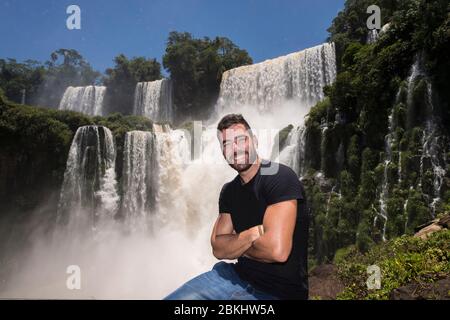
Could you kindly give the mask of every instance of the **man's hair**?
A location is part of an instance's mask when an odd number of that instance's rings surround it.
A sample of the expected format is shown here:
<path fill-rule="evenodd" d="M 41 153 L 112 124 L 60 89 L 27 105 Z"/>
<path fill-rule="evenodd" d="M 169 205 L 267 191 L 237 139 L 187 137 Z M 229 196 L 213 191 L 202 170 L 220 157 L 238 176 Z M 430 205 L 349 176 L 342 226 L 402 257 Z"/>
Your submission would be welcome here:
<path fill-rule="evenodd" d="M 241 114 L 228 114 L 223 117 L 219 122 L 217 127 L 218 133 L 217 131 L 218 135 L 222 130 L 227 129 L 233 125 L 237 124 L 241 124 L 244 125 L 251 135 L 253 134 L 250 126 L 248 123 Z"/>

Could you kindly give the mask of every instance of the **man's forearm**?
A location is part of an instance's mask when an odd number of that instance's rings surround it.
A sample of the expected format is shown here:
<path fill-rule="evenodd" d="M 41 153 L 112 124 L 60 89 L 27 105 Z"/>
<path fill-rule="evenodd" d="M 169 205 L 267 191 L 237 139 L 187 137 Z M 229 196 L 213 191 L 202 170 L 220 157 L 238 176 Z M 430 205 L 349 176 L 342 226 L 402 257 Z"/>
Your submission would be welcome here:
<path fill-rule="evenodd" d="M 252 243 L 252 245 L 245 251 L 243 255 L 249 258 L 259 261 L 269 263 L 278 262 L 276 258 L 275 259 L 275 254 L 272 241 L 268 235 L 264 234 Z"/>
<path fill-rule="evenodd" d="M 290 249 L 287 251 L 285 246 L 282 251 L 281 243 L 276 241 L 276 239 L 272 234 L 264 232 L 264 228 L 261 224 L 259 227 L 262 229 L 262 233 L 260 237 L 252 243 L 252 246 L 245 251 L 243 255 L 245 257 L 262 262 L 268 263 L 283 262 L 287 260 L 290 253 Z"/>
<path fill-rule="evenodd" d="M 216 258 L 221 259 L 225 259 L 232 260 L 242 256 L 243 253 L 251 247 L 253 241 L 254 241 L 260 236 L 255 228 L 251 228 L 238 234 L 229 234 L 217 235 L 212 243 L 213 247 L 213 253 Z"/>

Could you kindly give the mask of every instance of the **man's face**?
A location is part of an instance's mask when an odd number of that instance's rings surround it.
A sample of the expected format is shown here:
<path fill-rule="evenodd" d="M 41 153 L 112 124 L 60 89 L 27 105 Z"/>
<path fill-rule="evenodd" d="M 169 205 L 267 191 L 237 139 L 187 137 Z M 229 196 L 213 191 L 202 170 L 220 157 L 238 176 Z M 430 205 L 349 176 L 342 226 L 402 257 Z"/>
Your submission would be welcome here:
<path fill-rule="evenodd" d="M 257 157 L 256 146 L 257 142 L 255 137 L 249 132 L 243 124 L 235 124 L 226 129 L 222 130 L 220 134 L 222 151 L 224 157 L 230 166 L 237 171 L 240 172 L 248 170 L 252 164 L 256 161 Z"/>

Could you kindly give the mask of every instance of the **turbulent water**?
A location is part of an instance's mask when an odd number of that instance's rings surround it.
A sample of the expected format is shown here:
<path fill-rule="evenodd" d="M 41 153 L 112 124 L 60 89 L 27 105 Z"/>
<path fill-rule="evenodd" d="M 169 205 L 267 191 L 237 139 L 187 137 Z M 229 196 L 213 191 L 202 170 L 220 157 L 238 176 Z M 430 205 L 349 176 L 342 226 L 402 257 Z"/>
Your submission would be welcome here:
<path fill-rule="evenodd" d="M 140 115 L 148 117 L 156 122 L 171 121 L 173 118 L 172 88 L 171 81 L 167 79 L 158 80 L 149 82 L 140 82 L 136 84 L 134 102 L 133 113 L 136 115 Z"/>
<path fill-rule="evenodd" d="M 219 110 L 231 105 L 252 105 L 257 107 L 261 110 L 268 110 L 276 108 L 279 104 L 286 100 L 293 100 L 305 105 L 312 105 L 323 97 L 323 87 L 334 81 L 336 74 L 334 43 L 327 43 L 318 46 L 253 65 L 244 66 L 227 71 L 223 74 L 218 105 Z"/>
<path fill-rule="evenodd" d="M 284 117 L 279 113 L 284 106 L 284 110 L 292 108 L 294 113 L 304 113 L 304 108 L 308 109 L 323 98 L 323 88 L 333 82 L 336 76 L 335 52 L 334 43 L 326 43 L 308 49 L 249 66 L 244 66 L 227 71 L 223 75 L 220 94 L 217 106 L 218 113 L 226 113 L 227 108 L 241 106 L 254 109 L 279 119 Z M 300 176 L 303 172 L 304 162 L 304 141 L 303 118 L 296 116 L 286 123 L 296 126 L 290 133 L 287 140 L 286 146 L 275 159 L 292 167 Z M 279 130 L 283 127 L 272 126 L 271 129 Z"/>
<path fill-rule="evenodd" d="M 70 151 L 58 215 L 61 219 L 60 225 L 81 219 L 89 221 L 88 226 L 78 223 L 68 228 L 60 226 L 52 239 L 39 238 L 20 269 L 10 280 L 8 289 L 1 296 L 25 297 L 106 298 L 145 298 L 160 299 L 193 276 L 210 269 L 217 260 L 211 255 L 210 236 L 213 224 L 218 214 L 218 197 L 223 184 L 236 175 L 223 158 L 217 137 L 216 125 L 222 115 L 232 112 L 241 112 L 250 124 L 257 138 L 257 151 L 263 159 L 274 158 L 293 167 L 299 173 L 303 155 L 304 135 L 304 118 L 313 104 L 323 97 L 322 88 L 335 78 L 335 60 L 333 43 L 319 46 L 252 66 L 230 70 L 224 76 L 216 115 L 206 123 L 195 123 L 193 131 L 175 130 L 166 125 L 154 125 L 153 132 L 134 131 L 128 132 L 122 146 L 115 141 L 107 128 L 94 126 L 82 127 L 77 131 Z M 161 90 L 153 83 L 136 87 L 136 110 L 160 113 L 156 97 Z M 65 272 L 69 265 L 80 266 L 82 279 L 80 290 L 68 290 L 66 284 L 69 274 Z M 282 150 L 276 149 L 278 132 L 289 125 L 293 127 Z M 109 222 L 101 225 L 95 223 L 99 211 Z M 123 148 L 123 159 L 119 159 L 115 152 Z M 115 169 L 120 167 L 123 171 L 116 176 Z M 117 166 L 117 161 L 122 161 L 122 166 Z"/>
<path fill-rule="evenodd" d="M 155 181 L 157 172 L 155 172 L 155 138 L 153 132 L 137 131 L 126 132 L 125 140 L 122 185 L 123 194 L 122 205 L 122 213 L 131 230 L 142 229 L 147 229 L 149 226 L 149 216 L 155 205 Z"/>
<path fill-rule="evenodd" d="M 293 169 L 300 177 L 303 173 L 304 158 L 304 154 L 305 132 L 305 127 L 299 126 L 292 129 L 287 138 L 286 145 L 279 153 L 277 157 L 276 156 L 274 160 L 278 162 L 283 163 L 287 165 Z"/>
<path fill-rule="evenodd" d="M 68 110 L 80 112 L 90 115 L 104 115 L 103 106 L 103 102 L 106 90 L 106 87 L 102 86 L 95 86 L 75 87 L 69 86 L 65 91 L 59 105 L 59 110 Z"/>
<path fill-rule="evenodd" d="M 117 210 L 118 198 L 116 182 L 115 161 L 116 152 L 112 133 L 108 128 L 100 126 L 84 126 L 77 129 L 69 152 L 58 209 L 58 222 L 69 224 L 69 231 L 78 232 L 89 227 L 95 227 L 105 221 L 112 219 Z"/>

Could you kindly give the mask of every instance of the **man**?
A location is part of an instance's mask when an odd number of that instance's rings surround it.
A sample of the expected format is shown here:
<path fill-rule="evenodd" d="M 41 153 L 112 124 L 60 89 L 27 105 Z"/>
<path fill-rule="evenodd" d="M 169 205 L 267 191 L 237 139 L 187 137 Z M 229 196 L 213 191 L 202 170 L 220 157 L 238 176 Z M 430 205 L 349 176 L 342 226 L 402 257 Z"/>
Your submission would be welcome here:
<path fill-rule="evenodd" d="M 212 230 L 211 243 L 214 256 L 219 259 L 233 260 L 237 258 L 237 263 L 219 262 L 209 271 L 194 278 L 169 295 L 165 299 L 213 299 L 220 300 L 243 299 L 250 300 L 267 299 L 308 299 L 307 260 L 308 217 L 303 187 L 294 171 L 284 165 L 260 159 L 256 151 L 257 141 L 247 121 L 240 114 L 229 114 L 222 118 L 218 125 L 218 138 L 222 148 L 222 152 L 229 165 L 239 173 L 234 179 L 223 186 L 219 200 L 219 215 Z"/>

